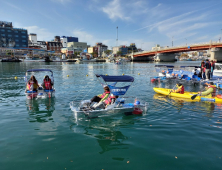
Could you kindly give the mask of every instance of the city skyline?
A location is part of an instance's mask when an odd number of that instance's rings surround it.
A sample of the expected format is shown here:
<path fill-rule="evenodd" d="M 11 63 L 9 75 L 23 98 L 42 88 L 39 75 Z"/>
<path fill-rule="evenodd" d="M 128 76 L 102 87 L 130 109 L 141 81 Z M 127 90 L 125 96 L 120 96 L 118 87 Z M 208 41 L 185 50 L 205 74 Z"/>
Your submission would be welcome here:
<path fill-rule="evenodd" d="M 18 1 L 14 0 L 10 0 L 6 2 L 1 0 L 0 15 L 2 21 L 12 22 L 14 27 L 27 29 L 29 33 L 36 33 L 39 41 L 51 41 L 56 35 L 61 36 L 69 36 L 78 37 L 80 42 L 86 42 L 93 47 L 97 41 L 106 44 L 109 48 L 116 46 L 117 42 L 117 26 L 118 28 L 118 45 L 130 45 L 130 43 L 135 43 L 137 47 L 146 50 L 150 50 L 156 44 L 163 46 L 175 46 L 212 41 L 218 41 L 222 31 L 222 25 L 220 9 L 222 2 L 218 0 L 206 1 L 201 1 L 197 0 L 191 1 L 189 0 L 183 3 L 173 0 L 167 2 L 163 1 L 156 2 L 152 0 L 147 1 L 143 0 L 138 1 L 114 0 L 109 1 L 95 0 L 88 1 L 84 0 L 80 2 L 76 0 L 57 0 L 37 1 L 27 2 L 23 0 Z"/>

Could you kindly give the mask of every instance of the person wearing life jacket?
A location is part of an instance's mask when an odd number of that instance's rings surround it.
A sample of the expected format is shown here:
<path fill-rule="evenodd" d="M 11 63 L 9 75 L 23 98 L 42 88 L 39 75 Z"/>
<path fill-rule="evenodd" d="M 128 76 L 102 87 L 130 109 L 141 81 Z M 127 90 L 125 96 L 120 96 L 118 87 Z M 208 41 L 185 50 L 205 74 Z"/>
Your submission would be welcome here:
<path fill-rule="evenodd" d="M 207 84 L 206 91 L 202 92 L 198 92 L 200 96 L 213 97 L 217 96 L 216 95 L 216 84 L 215 86 L 213 82 L 208 83 L 210 84 L 206 83 L 205 82 L 206 86 Z"/>
<path fill-rule="evenodd" d="M 110 90 L 108 86 L 105 86 L 104 89 L 104 93 L 93 97 L 91 100 L 90 104 L 91 106 L 91 103 L 96 102 L 97 103 L 101 103 L 106 100 L 109 96 L 110 94 Z"/>
<path fill-rule="evenodd" d="M 92 106 L 92 109 L 99 108 L 105 109 L 106 108 L 111 104 L 115 103 L 115 102 L 118 97 L 119 96 L 116 96 L 112 94 L 107 98 L 107 99 L 102 102 L 97 103 L 99 104 L 96 103 L 96 104 Z"/>
<path fill-rule="evenodd" d="M 45 90 L 51 90 L 53 85 L 53 83 L 49 77 L 50 76 L 46 75 L 43 81 L 42 85 Z"/>
<path fill-rule="evenodd" d="M 183 94 L 184 94 L 184 87 L 181 83 L 177 83 L 176 85 L 177 89 L 176 90 L 172 90 L 172 92 Z"/>
<path fill-rule="evenodd" d="M 39 88 L 38 82 L 35 77 L 36 76 L 32 75 L 27 84 L 26 89 L 26 90 L 31 91 L 36 91 L 37 93 L 38 86 Z"/>

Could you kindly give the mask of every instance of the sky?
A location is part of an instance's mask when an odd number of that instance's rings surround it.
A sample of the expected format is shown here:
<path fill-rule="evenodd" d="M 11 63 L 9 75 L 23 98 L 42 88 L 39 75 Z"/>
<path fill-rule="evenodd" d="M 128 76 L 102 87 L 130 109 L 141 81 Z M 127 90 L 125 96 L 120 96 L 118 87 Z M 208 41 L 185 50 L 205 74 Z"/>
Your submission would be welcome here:
<path fill-rule="evenodd" d="M 196 43 L 206 43 L 211 41 L 218 41 L 222 33 L 222 0 L 133 0 L 29 0 L 0 0 L 0 21 L 12 22 L 15 28 L 24 28 L 28 30 L 28 33 L 36 33 L 38 41 L 51 41 L 56 36 L 69 36 L 78 37 L 80 42 L 87 42 L 88 45 L 94 46 L 96 42 L 101 42 L 108 46 L 109 49 L 118 45 L 130 45 L 130 43 L 135 43 L 137 47 L 145 50 L 149 50 L 157 44 L 164 47 L 167 46 L 172 46 L 190 45 Z"/>

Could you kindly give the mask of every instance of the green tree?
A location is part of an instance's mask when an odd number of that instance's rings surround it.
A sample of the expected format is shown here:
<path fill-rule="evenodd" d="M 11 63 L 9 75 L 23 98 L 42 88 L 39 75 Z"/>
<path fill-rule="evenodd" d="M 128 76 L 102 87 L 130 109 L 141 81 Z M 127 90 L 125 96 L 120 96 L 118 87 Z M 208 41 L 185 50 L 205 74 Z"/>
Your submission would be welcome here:
<path fill-rule="evenodd" d="M 117 54 L 119 56 L 123 55 L 122 54 L 122 51 L 118 51 Z"/>
<path fill-rule="evenodd" d="M 108 56 L 111 52 L 111 50 L 106 50 L 105 52 Z"/>

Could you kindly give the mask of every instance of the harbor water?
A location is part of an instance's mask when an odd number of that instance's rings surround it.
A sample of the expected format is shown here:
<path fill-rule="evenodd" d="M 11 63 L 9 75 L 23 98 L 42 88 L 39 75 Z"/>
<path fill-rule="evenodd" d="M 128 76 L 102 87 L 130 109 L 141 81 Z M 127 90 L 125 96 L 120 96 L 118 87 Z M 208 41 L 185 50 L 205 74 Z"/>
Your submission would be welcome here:
<path fill-rule="evenodd" d="M 128 63 L 121 65 L 116 65 L 112 63 L 66 63 L 54 62 L 50 63 L 40 62 L 38 63 L 23 62 L 19 63 L 0 63 L 0 170 L 6 170 L 25 169 L 38 170 L 50 169 L 57 170 L 69 170 L 73 169 L 84 170 L 88 169 L 96 170 L 151 169 L 160 170 L 167 169 L 172 170 L 185 169 L 194 170 L 198 169 L 205 170 L 214 170 L 222 169 L 222 105 L 208 102 L 193 102 L 162 96 L 157 94 L 153 91 L 153 87 L 157 86 L 167 88 L 173 88 L 174 83 L 168 83 L 154 84 L 150 83 L 150 77 L 157 76 L 154 67 L 155 63 Z M 134 96 L 150 104 L 147 112 L 140 116 L 132 115 L 128 116 L 120 114 L 113 117 L 109 117 L 90 119 L 84 117 L 76 117 L 70 108 L 69 103 L 76 100 L 89 99 L 95 95 L 103 93 L 103 89 L 95 74 L 121 75 L 123 74 L 132 76 L 136 79 L 128 91 L 127 96 Z M 56 89 L 55 98 L 27 100 L 24 93 L 25 87 L 24 77 L 27 70 L 39 68 L 51 69 L 54 73 L 55 89 Z M 185 91 L 197 91 L 202 90 L 200 86 L 185 85 Z M 172 64 L 175 65 L 198 65 L 200 63 L 180 61 Z M 39 75 L 42 77 L 37 77 L 38 82 L 41 83 L 44 75 Z"/>

